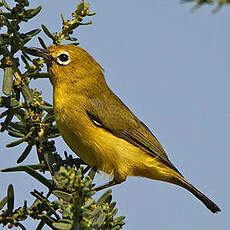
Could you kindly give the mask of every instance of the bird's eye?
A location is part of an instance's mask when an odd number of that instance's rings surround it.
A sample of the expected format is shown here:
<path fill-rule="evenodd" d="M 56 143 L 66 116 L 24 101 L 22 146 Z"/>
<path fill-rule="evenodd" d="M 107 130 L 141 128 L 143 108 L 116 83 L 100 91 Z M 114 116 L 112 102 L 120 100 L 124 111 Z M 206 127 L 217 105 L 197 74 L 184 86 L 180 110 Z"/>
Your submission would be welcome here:
<path fill-rule="evenodd" d="M 57 58 L 57 60 L 58 64 L 63 65 L 68 65 L 70 61 L 70 58 L 68 53 L 66 52 L 62 52 L 64 53 L 59 54 Z"/>

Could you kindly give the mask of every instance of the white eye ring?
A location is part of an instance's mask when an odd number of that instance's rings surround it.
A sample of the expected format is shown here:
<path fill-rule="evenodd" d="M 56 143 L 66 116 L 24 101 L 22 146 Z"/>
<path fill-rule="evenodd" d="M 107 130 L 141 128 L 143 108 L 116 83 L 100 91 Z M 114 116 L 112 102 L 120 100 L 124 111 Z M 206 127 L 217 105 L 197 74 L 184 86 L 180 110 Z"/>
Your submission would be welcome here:
<path fill-rule="evenodd" d="M 58 55 L 56 59 L 58 64 L 63 65 L 68 65 L 70 63 L 70 59 L 69 54 L 68 52 L 63 52 L 59 54 Z"/>

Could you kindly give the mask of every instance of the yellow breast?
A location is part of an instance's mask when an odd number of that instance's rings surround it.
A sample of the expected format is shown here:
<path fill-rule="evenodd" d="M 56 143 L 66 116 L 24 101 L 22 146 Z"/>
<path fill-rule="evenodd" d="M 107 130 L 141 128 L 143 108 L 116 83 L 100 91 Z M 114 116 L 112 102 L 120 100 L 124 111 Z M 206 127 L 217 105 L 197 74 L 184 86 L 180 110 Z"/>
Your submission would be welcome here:
<path fill-rule="evenodd" d="M 69 101 L 66 100 L 66 94 L 63 96 L 59 90 L 58 97 L 54 97 L 54 111 L 57 125 L 62 136 L 65 141 L 72 150 L 74 152 L 85 162 L 92 167 L 94 166 L 106 173 L 113 175 L 117 181 L 121 181 L 125 180 L 127 176 L 140 176 L 154 179 L 158 179 L 168 181 L 171 173 L 176 173 L 162 163 L 137 147 L 131 144 L 125 140 L 114 135 L 103 128 L 96 126 L 90 119 L 84 109 L 84 98 L 77 100 L 71 101 L 71 93 L 68 97 Z M 81 104 L 76 102 L 81 100 Z M 65 97 L 65 101 L 61 99 Z"/>

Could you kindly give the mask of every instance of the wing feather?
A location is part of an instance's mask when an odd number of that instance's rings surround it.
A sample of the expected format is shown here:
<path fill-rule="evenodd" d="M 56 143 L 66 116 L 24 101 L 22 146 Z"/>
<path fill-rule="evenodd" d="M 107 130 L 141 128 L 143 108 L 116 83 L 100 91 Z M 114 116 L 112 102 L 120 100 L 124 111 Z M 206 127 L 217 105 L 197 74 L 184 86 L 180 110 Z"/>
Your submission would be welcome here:
<path fill-rule="evenodd" d="M 167 156 L 163 148 L 155 136 L 151 132 L 146 125 L 137 118 L 123 103 L 111 90 L 106 91 L 97 98 L 91 98 L 88 105 L 86 107 L 86 111 L 89 117 L 92 121 L 96 125 L 109 131 L 118 137 L 121 138 L 138 147 L 151 156 L 156 157 L 166 165 L 174 170 L 180 174 L 180 173 L 176 168 L 170 161 Z M 107 102 L 109 97 L 109 103 Z"/>

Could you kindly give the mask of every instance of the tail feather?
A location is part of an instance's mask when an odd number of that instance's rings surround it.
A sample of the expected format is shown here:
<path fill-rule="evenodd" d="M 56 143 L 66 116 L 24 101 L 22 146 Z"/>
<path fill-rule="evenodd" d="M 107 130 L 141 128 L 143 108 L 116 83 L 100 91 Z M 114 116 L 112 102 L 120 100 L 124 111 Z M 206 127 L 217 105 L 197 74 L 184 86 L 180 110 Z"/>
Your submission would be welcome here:
<path fill-rule="evenodd" d="M 206 196 L 196 188 L 183 178 L 180 178 L 179 181 L 181 182 L 177 183 L 175 183 L 186 189 L 199 199 L 211 212 L 216 213 L 221 211 L 219 207 L 212 201 Z"/>

